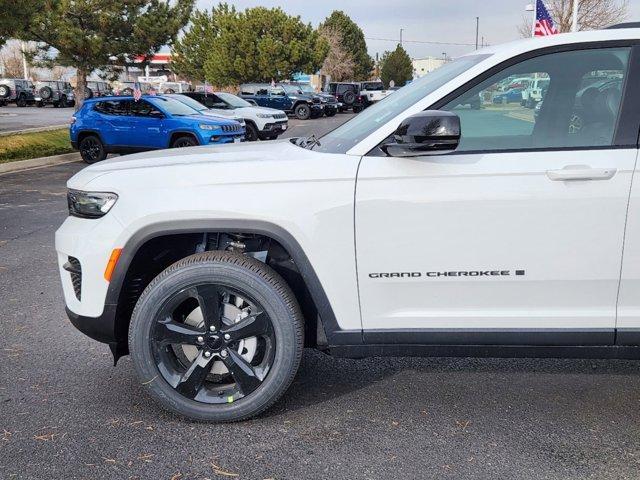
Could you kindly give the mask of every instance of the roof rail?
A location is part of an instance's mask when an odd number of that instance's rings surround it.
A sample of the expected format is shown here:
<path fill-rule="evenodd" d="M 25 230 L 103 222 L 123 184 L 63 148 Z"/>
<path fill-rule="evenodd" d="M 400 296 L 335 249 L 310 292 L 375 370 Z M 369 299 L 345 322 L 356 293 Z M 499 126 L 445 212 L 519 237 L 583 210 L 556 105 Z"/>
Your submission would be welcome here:
<path fill-rule="evenodd" d="M 623 29 L 636 28 L 640 28 L 640 22 L 626 22 L 628 23 L 624 23 L 613 25 L 605 28 L 608 29 Z"/>

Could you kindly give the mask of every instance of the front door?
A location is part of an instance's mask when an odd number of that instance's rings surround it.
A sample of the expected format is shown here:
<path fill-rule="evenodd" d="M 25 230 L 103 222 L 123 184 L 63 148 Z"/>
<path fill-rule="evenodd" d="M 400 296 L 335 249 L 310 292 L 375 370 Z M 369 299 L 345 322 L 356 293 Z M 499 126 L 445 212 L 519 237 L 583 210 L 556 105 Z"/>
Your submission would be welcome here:
<path fill-rule="evenodd" d="M 165 127 L 164 114 L 158 109 L 145 100 L 140 100 L 131 102 L 130 113 L 131 115 L 130 120 L 133 124 L 135 133 L 130 139 L 129 145 L 133 147 L 152 148 L 167 148 L 169 139 Z"/>
<path fill-rule="evenodd" d="M 636 156 L 635 141 L 629 147 L 618 120 L 631 59 L 631 47 L 563 51 L 522 60 L 468 86 L 436 106 L 454 112 L 461 118 L 462 140 L 455 154 L 405 158 L 366 156 L 361 160 L 356 189 L 356 244 L 361 305 L 365 342 L 488 344 L 606 344 L 613 343 L 617 295 L 627 203 Z M 540 106 L 502 101 L 500 86 L 520 77 L 549 79 Z"/>

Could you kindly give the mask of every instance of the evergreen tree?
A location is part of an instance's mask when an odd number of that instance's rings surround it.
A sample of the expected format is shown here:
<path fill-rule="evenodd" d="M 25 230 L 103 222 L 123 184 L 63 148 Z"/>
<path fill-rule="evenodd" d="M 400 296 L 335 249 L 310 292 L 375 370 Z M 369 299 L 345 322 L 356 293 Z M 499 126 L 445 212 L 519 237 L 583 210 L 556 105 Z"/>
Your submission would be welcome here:
<path fill-rule="evenodd" d="M 407 81 L 413 79 L 413 67 L 411 59 L 402 46 L 398 44 L 395 50 L 391 52 L 385 52 L 381 60 L 381 79 L 388 88 L 392 79 L 396 86 L 400 87 L 405 85 Z"/>

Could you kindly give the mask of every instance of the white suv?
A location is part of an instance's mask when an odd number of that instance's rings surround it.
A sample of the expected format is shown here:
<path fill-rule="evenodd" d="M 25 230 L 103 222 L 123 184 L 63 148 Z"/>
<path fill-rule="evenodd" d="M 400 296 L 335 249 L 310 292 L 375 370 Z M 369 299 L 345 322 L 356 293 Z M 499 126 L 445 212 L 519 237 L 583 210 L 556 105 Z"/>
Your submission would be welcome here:
<path fill-rule="evenodd" d="M 275 139 L 288 129 L 288 118 L 286 113 L 281 110 L 253 105 L 246 100 L 232 94 L 224 92 L 207 93 L 203 92 L 187 92 L 183 94 L 197 101 L 209 109 L 212 114 L 228 117 L 242 117 L 246 123 L 246 141 L 265 140 Z"/>
<path fill-rule="evenodd" d="M 68 181 L 70 215 L 55 235 L 67 313 L 75 326 L 96 340 L 110 344 L 115 359 L 130 352 L 140 386 L 168 410 L 199 420 L 228 421 L 250 418 L 272 405 L 289 386 L 298 368 L 304 345 L 347 358 L 373 355 L 554 356 L 640 358 L 640 175 L 636 174 L 640 114 L 640 27 L 559 35 L 491 47 L 460 58 L 419 79 L 324 136 L 269 143 L 247 143 L 152 152 L 110 159 L 82 170 Z M 539 115 L 516 103 L 473 109 L 469 104 L 510 76 L 544 76 L 551 79 Z M 570 128 L 578 93 L 582 118 L 581 129 Z M 598 77 L 621 78 L 604 89 Z"/>

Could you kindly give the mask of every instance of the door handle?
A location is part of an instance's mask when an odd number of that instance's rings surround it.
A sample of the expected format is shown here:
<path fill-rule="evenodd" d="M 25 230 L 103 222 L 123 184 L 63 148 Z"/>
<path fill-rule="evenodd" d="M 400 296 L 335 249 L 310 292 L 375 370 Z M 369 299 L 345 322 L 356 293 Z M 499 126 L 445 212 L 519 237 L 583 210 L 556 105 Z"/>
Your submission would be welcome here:
<path fill-rule="evenodd" d="M 556 170 L 548 170 L 546 173 L 548 178 L 553 181 L 564 181 L 587 180 L 608 180 L 613 177 L 617 170 L 616 168 L 592 168 L 588 166 L 580 165 L 569 166 Z"/>

